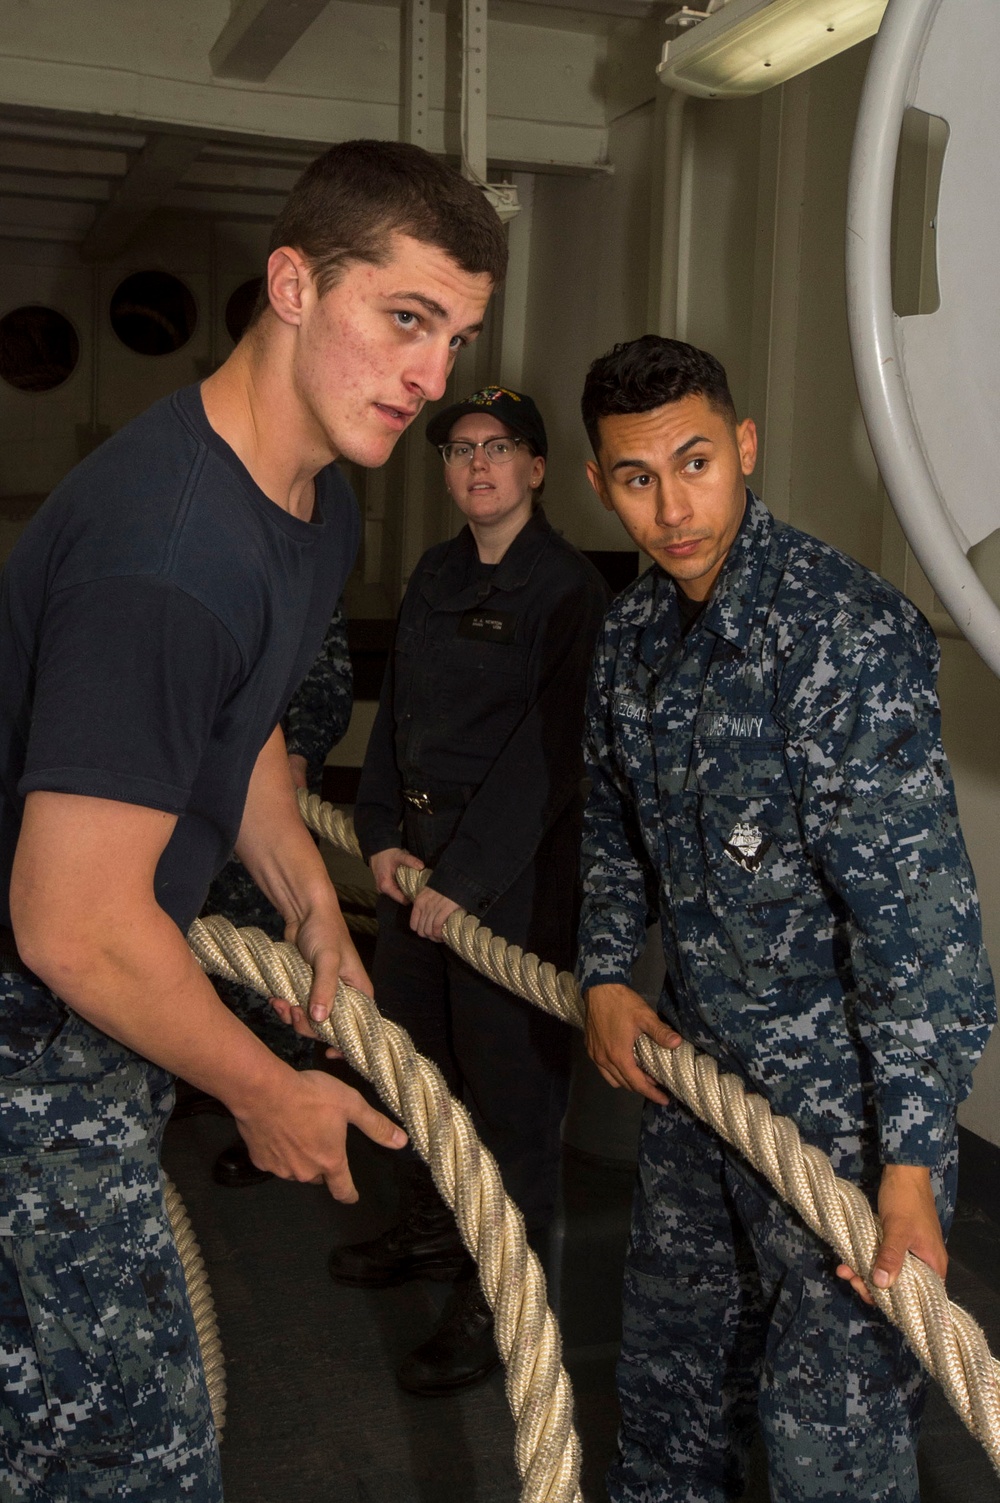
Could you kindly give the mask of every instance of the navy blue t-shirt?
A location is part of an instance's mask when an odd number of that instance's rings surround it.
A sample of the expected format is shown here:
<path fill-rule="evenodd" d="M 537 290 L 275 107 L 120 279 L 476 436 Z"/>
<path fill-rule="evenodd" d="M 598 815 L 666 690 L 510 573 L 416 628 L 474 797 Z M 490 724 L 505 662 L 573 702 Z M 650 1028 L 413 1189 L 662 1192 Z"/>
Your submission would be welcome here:
<path fill-rule="evenodd" d="M 99 448 L 59 485 L 23 532 L 0 578 L 0 919 L 9 924 L 9 881 L 26 795 L 35 789 L 94 796 L 161 809 L 180 816 L 156 870 L 155 893 L 162 908 L 186 931 L 236 841 L 254 761 L 315 658 L 356 554 L 360 521 L 351 488 L 334 465 L 317 475 L 314 519 L 306 523 L 269 500 L 206 418 L 198 387 L 188 387 L 159 402 Z"/>

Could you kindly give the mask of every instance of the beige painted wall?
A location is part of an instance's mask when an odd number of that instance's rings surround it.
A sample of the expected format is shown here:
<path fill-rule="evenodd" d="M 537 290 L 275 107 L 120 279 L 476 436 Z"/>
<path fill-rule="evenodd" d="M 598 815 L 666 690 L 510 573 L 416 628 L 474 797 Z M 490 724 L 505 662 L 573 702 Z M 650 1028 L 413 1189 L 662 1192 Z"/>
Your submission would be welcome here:
<path fill-rule="evenodd" d="M 538 177 L 535 183 L 529 292 L 525 335 L 524 388 L 534 396 L 544 415 L 551 447 L 544 503 L 551 521 L 579 548 L 626 549 L 630 543 L 614 518 L 604 511 L 585 478 L 584 465 L 590 453 L 580 419 L 579 402 L 587 366 L 617 341 L 645 333 L 650 212 L 653 107 L 643 104 L 613 124 L 609 133 L 609 155 L 615 175 L 597 179 Z"/>
<path fill-rule="evenodd" d="M 995 974 L 1000 978 L 1000 758 L 997 750 L 1000 737 L 1000 682 L 985 666 L 965 640 L 942 640 L 942 665 L 939 679 L 945 746 L 954 774 L 963 830 L 976 874 L 983 908 L 985 935 Z M 1000 1029 L 996 1030 L 976 1073 L 973 1093 L 959 1114 L 963 1124 L 990 1141 L 1000 1144 Z"/>
<path fill-rule="evenodd" d="M 713 352 L 725 365 L 739 414 L 751 414 L 751 375 L 754 316 L 754 287 L 760 171 L 762 100 L 756 98 L 736 101 L 690 101 L 685 108 L 682 207 L 683 222 L 677 335 Z"/>

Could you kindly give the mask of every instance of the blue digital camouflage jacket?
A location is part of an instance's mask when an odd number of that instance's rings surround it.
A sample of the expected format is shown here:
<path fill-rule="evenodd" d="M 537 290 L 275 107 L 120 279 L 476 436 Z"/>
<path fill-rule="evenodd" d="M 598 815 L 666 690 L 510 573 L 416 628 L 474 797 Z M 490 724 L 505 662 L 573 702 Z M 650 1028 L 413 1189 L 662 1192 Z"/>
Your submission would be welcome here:
<path fill-rule="evenodd" d="M 867 1162 L 934 1163 L 953 1137 L 955 1112 L 995 1017 L 994 989 L 982 940 L 979 907 L 941 738 L 935 682 L 939 654 L 931 629 L 915 607 L 879 578 L 827 545 L 779 522 L 750 493 L 743 523 L 705 612 L 683 638 L 673 582 L 655 566 L 614 602 L 599 642 L 588 700 L 586 755 L 592 786 L 585 819 L 579 973 L 582 985 L 628 981 L 648 923 L 661 919 L 667 974 L 659 1011 L 673 1026 L 796 1120 L 804 1136 L 842 1160 L 848 1144 L 868 1143 Z"/>

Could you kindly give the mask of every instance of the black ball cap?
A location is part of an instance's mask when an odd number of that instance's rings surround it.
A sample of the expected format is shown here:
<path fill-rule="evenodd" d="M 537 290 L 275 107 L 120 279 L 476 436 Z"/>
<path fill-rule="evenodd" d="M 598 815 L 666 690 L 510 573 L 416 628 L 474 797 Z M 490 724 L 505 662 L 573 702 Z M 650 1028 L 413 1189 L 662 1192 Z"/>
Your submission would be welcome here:
<path fill-rule="evenodd" d="M 547 438 L 541 414 L 532 399 L 526 395 L 493 385 L 472 394 L 467 398 L 435 414 L 427 424 L 426 435 L 429 441 L 436 446 L 448 442 L 452 427 L 459 418 L 467 414 L 480 413 L 495 417 L 516 435 L 525 439 L 537 455 L 547 457 Z"/>

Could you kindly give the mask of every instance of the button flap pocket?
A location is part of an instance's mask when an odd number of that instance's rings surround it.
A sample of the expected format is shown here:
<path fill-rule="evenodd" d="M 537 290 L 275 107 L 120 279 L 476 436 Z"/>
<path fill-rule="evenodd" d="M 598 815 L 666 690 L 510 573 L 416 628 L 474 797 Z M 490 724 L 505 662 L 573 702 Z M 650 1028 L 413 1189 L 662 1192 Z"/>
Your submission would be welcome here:
<path fill-rule="evenodd" d="M 112 1150 L 68 1150 L 41 1154 L 37 1157 L 17 1156 L 0 1159 L 0 1237 L 22 1238 L 44 1234 L 64 1234 L 76 1232 L 117 1218 L 124 1211 L 124 1191 L 120 1165 Z"/>
<path fill-rule="evenodd" d="M 692 766 L 695 786 L 704 794 L 727 797 L 757 795 L 780 796 L 781 792 L 789 790 L 784 758 L 784 741 L 780 739 L 764 739 L 759 737 L 713 738 L 696 734 L 693 751 Z"/>

